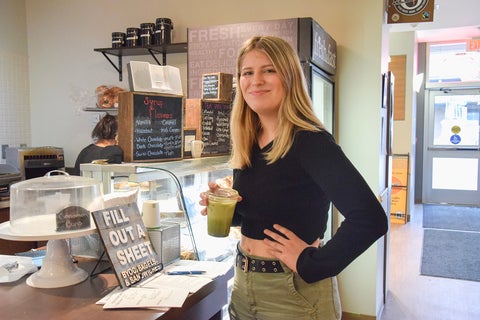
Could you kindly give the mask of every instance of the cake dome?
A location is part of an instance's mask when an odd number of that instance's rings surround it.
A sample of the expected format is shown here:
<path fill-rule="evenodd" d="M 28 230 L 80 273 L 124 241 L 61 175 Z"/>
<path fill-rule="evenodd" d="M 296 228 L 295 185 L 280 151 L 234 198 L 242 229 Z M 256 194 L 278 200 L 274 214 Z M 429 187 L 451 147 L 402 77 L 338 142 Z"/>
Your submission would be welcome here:
<path fill-rule="evenodd" d="M 11 232 L 15 234 L 38 236 L 66 233 L 79 230 L 95 228 L 91 212 L 103 209 L 103 197 L 101 183 L 93 178 L 69 175 L 62 171 L 52 171 L 41 177 L 26 180 L 10 185 L 10 224 Z M 63 174 L 53 174 L 54 172 Z"/>

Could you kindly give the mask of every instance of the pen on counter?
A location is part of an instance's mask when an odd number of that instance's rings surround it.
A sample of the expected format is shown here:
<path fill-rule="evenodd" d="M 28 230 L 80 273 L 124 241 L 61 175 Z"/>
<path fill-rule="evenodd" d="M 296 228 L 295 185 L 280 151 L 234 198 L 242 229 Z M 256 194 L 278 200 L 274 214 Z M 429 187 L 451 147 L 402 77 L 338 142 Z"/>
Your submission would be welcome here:
<path fill-rule="evenodd" d="M 207 271 L 193 270 L 191 271 L 172 271 L 166 273 L 169 275 L 196 275 L 203 274 Z"/>

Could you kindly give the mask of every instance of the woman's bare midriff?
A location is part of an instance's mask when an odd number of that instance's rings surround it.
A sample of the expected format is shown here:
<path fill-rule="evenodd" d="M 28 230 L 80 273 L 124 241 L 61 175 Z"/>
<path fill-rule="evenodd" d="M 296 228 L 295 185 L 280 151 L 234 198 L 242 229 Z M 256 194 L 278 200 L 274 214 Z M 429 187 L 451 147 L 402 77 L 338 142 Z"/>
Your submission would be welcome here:
<path fill-rule="evenodd" d="M 263 240 L 259 240 L 250 238 L 243 235 L 242 234 L 240 241 L 240 246 L 245 253 L 249 255 L 257 256 L 267 258 L 273 258 L 273 256 L 267 251 L 269 250 L 266 244 L 264 244 Z"/>

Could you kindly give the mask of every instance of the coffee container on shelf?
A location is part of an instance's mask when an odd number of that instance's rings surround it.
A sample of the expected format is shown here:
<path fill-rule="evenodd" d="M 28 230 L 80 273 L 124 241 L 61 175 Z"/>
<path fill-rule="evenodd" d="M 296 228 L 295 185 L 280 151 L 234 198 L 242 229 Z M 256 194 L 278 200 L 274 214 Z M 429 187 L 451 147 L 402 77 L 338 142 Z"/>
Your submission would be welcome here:
<path fill-rule="evenodd" d="M 135 27 L 130 27 L 125 31 L 127 31 L 126 36 L 126 46 L 129 47 L 137 47 L 139 44 L 139 37 L 140 29 Z"/>
<path fill-rule="evenodd" d="M 124 46 L 125 45 L 125 41 L 126 35 L 124 32 L 112 32 L 112 48 L 120 48 Z"/>
<path fill-rule="evenodd" d="M 171 42 L 173 26 L 172 20 L 168 18 L 157 18 L 156 21 L 155 29 L 154 42 L 155 45 L 159 45 L 170 44 Z"/>
<path fill-rule="evenodd" d="M 153 44 L 153 40 L 154 34 L 155 24 L 153 23 L 141 23 L 140 26 L 140 46 L 149 46 Z"/>

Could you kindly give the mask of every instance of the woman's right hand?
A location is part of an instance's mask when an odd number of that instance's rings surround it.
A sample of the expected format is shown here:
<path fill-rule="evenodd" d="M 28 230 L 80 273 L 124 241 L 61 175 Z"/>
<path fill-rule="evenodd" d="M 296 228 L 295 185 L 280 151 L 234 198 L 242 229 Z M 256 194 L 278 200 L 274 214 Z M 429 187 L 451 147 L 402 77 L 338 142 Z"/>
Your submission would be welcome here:
<path fill-rule="evenodd" d="M 200 205 L 205 207 L 201 210 L 201 214 L 205 216 L 207 215 L 207 210 L 208 200 L 207 191 L 204 191 L 206 192 L 201 192 L 200 195 L 201 200 L 199 202 Z M 214 182 L 212 181 L 208 183 L 209 190 L 208 191 L 213 192 L 214 192 L 220 187 L 216 182 Z"/>

